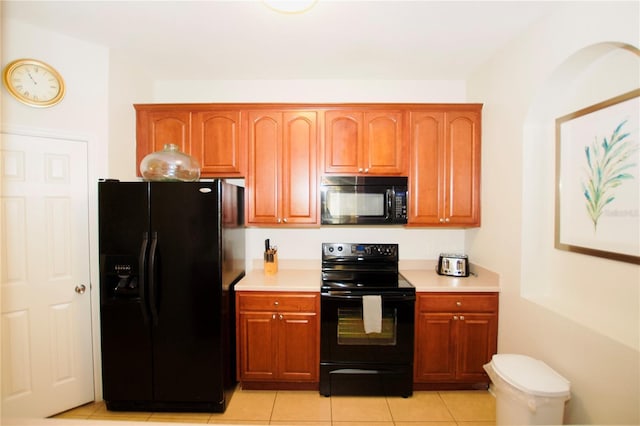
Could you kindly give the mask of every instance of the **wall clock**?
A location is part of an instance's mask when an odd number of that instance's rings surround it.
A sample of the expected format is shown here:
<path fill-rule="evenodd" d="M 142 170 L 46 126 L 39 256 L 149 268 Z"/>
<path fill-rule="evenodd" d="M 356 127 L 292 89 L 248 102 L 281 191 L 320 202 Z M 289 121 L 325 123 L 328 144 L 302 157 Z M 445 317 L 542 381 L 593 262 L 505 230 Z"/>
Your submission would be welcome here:
<path fill-rule="evenodd" d="M 50 107 L 60 102 L 64 96 L 65 92 L 65 86 L 63 78 L 53 67 L 41 61 L 32 59 L 18 59 L 8 64 L 5 68 L 3 74 L 3 81 L 9 93 L 19 101 L 27 105 L 35 107 Z"/>

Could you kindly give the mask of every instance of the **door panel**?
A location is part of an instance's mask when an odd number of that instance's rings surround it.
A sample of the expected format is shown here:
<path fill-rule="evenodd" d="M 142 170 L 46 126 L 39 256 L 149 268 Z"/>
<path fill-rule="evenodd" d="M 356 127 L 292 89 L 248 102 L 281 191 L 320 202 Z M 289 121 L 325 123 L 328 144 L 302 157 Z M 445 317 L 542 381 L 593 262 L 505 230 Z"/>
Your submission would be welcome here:
<path fill-rule="evenodd" d="M 267 312 L 249 312 L 240 314 L 240 318 L 239 327 L 241 327 L 239 334 L 243 340 L 239 344 L 241 356 L 240 363 L 240 376 L 245 380 L 269 380 L 274 378 L 276 373 L 277 346 L 276 337 L 275 313 Z"/>
<path fill-rule="evenodd" d="M 191 154 L 201 162 L 201 173 L 206 176 L 243 177 L 245 172 L 245 161 L 246 150 L 243 146 L 240 133 L 240 111 L 207 111 L 207 112 L 193 112 Z"/>
<path fill-rule="evenodd" d="M 417 317 L 418 338 L 421 340 L 419 346 L 420 352 L 415 354 L 415 369 L 414 378 L 415 382 L 444 381 L 450 381 L 455 379 L 456 367 L 456 336 L 453 314 L 445 313 L 420 313 Z"/>
<path fill-rule="evenodd" d="M 351 111 L 326 111 L 325 117 L 324 160 L 324 173 L 357 173 L 359 168 L 363 141 L 363 130 L 362 126 L 363 114 L 359 112 Z"/>
<path fill-rule="evenodd" d="M 458 224 L 473 224 L 479 222 L 478 205 L 480 170 L 479 172 L 480 142 L 479 118 L 477 113 L 458 112 L 460 113 L 449 112 L 446 117 L 447 121 L 445 135 L 447 149 L 445 153 L 445 171 L 446 177 L 445 182 L 449 183 L 448 192 L 446 196 L 445 215 L 452 221 Z"/>
<path fill-rule="evenodd" d="M 2 299 L 2 416 L 45 417 L 93 400 L 93 364 L 91 334 L 88 229 L 87 147 L 85 142 L 22 135 L 2 134 L 1 169 L 2 194 L 0 201 L 0 229 L 2 241 L 0 248 Z M 82 294 L 74 290 L 82 285 L 89 290 Z"/>
<path fill-rule="evenodd" d="M 436 112 L 410 112 L 411 172 L 409 181 L 410 189 L 409 223 L 436 224 L 442 216 L 440 207 L 444 202 L 443 177 L 443 168 L 440 159 L 442 155 L 444 132 L 443 126 L 444 114 Z"/>
<path fill-rule="evenodd" d="M 483 367 L 486 363 L 490 362 L 493 354 L 497 339 L 497 335 L 495 331 L 497 327 L 495 314 L 465 314 L 461 319 L 458 325 L 459 329 L 459 353 L 457 369 L 459 379 L 468 380 L 486 380 L 486 374 Z"/>
<path fill-rule="evenodd" d="M 369 112 L 365 113 L 365 142 L 363 145 L 363 158 L 362 165 L 368 173 L 379 174 L 397 174 L 406 173 L 406 161 L 407 153 L 405 149 L 405 144 L 402 133 L 403 121 L 403 113 L 399 111 L 386 111 L 384 112 Z"/>
<path fill-rule="evenodd" d="M 283 218 L 289 223 L 303 223 L 312 224 L 317 223 L 317 179 L 316 174 L 317 166 L 316 150 L 317 139 L 316 112 L 284 113 L 284 139 L 282 145 L 282 190 Z"/>
<path fill-rule="evenodd" d="M 150 361 L 152 348 L 148 312 L 141 292 L 145 285 L 144 266 L 140 264 L 142 252 L 147 250 L 148 242 L 149 216 L 148 184 L 140 182 L 99 182 L 99 205 L 100 289 L 101 293 L 100 302 L 103 396 L 106 401 L 147 400 L 152 399 L 152 365 Z M 122 281 L 122 266 L 130 266 L 129 274 L 130 278 L 129 284 L 137 283 L 137 289 L 118 289 Z"/>
<path fill-rule="evenodd" d="M 276 223 L 280 212 L 279 200 L 281 196 L 278 191 L 278 180 L 280 173 L 280 142 L 282 138 L 282 116 L 281 112 L 267 111 L 263 112 L 251 111 L 248 115 L 248 155 L 249 159 L 247 191 L 248 223 Z"/>
<path fill-rule="evenodd" d="M 279 377 L 285 380 L 290 380 L 297 381 L 301 380 L 312 381 L 317 381 L 319 376 L 319 361 L 316 341 L 318 331 L 317 322 L 318 320 L 316 315 L 311 313 L 285 313 L 279 321 L 279 337 L 278 363 Z M 300 355 L 305 353 L 305 357 Z"/>
<path fill-rule="evenodd" d="M 221 350 L 221 274 L 220 265 L 218 193 L 219 181 L 211 182 L 151 182 L 150 187 L 151 223 L 150 230 L 153 238 L 157 235 L 155 281 L 154 289 L 155 301 L 157 316 L 152 322 L 154 385 L 154 397 L 156 401 L 220 401 L 224 398 L 220 387 L 222 370 Z M 150 252 L 149 261 L 154 257 Z"/>

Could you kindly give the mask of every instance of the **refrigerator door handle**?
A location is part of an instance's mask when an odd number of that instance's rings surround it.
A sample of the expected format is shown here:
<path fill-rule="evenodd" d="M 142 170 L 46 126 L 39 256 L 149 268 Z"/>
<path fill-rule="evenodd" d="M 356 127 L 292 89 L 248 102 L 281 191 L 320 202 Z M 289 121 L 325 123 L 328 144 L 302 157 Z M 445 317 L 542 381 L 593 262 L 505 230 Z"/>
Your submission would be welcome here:
<path fill-rule="evenodd" d="M 157 298 L 156 292 L 155 271 L 156 255 L 158 239 L 157 231 L 153 231 L 151 239 L 150 255 L 149 268 L 149 303 L 153 324 L 157 325 L 158 321 Z"/>
<path fill-rule="evenodd" d="M 146 294 L 146 274 L 145 274 L 147 259 L 147 250 L 149 241 L 149 237 L 148 232 L 144 232 L 143 234 L 139 257 L 139 288 L 140 302 L 144 323 L 148 325 L 149 319 L 149 315 L 147 307 Z"/>

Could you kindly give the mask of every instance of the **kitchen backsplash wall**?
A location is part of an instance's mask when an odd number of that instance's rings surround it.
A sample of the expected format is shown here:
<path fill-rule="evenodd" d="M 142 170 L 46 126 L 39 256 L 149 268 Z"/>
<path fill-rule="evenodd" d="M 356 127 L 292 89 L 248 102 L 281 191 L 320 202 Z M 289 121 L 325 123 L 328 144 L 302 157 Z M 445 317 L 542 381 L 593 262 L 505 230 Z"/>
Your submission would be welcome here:
<path fill-rule="evenodd" d="M 254 264 L 253 260 L 262 258 L 264 247 L 264 240 L 269 238 L 272 244 L 277 245 L 279 259 L 290 260 L 315 260 L 320 261 L 322 242 L 398 243 L 400 260 L 431 260 L 436 259 L 440 252 L 464 252 L 464 230 L 418 229 L 399 226 L 382 226 L 374 227 L 352 226 L 323 226 L 319 228 L 306 229 L 302 228 L 247 228 L 246 239 L 247 270 L 251 269 Z"/>

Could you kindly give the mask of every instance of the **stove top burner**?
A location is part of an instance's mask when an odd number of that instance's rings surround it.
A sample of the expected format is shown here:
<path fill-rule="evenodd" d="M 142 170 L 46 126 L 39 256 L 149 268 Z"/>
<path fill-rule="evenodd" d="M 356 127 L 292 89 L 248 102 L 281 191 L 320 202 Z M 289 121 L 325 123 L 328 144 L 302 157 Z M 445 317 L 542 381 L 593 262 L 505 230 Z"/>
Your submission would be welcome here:
<path fill-rule="evenodd" d="M 350 291 L 359 293 L 366 292 L 387 292 L 397 290 L 416 290 L 398 271 L 398 244 L 323 243 L 322 250 L 322 291 Z"/>
<path fill-rule="evenodd" d="M 371 282 L 353 281 L 329 280 L 322 280 L 322 292 L 335 291 L 350 291 L 356 293 L 376 293 L 394 291 L 406 291 L 415 292 L 415 287 L 409 282 L 401 274 L 397 274 L 393 280 Z"/>

